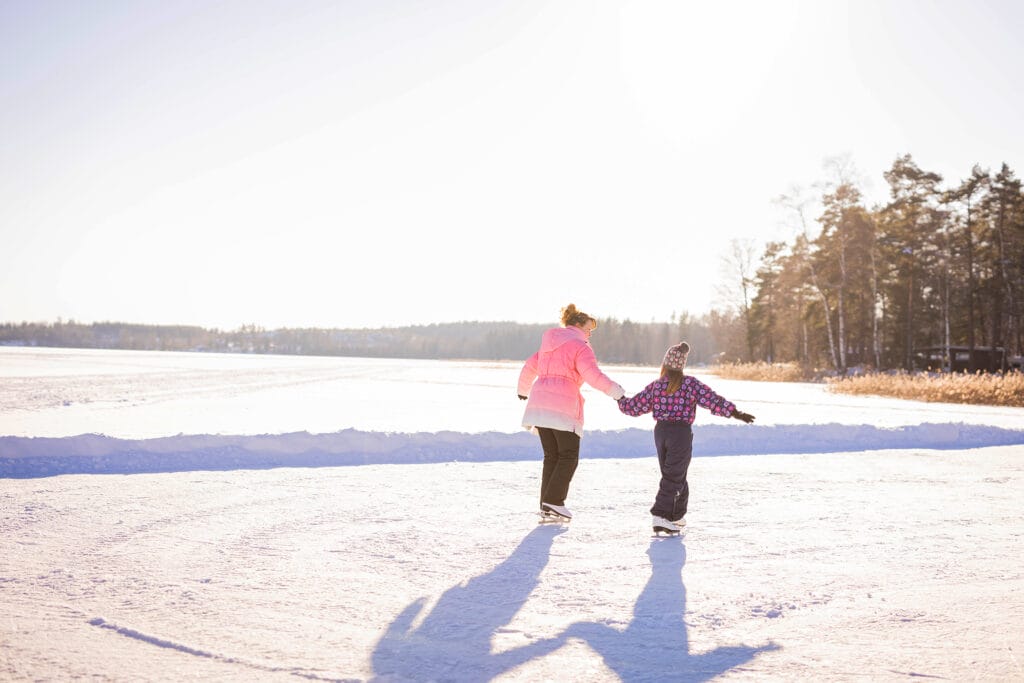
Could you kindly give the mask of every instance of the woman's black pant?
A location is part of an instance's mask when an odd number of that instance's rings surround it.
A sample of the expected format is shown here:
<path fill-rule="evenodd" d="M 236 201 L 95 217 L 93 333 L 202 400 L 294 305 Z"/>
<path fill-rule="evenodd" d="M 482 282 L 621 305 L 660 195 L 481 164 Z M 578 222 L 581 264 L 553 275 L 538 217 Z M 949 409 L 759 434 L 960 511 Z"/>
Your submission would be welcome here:
<path fill-rule="evenodd" d="M 650 514 L 674 521 L 681 519 L 687 512 L 689 493 L 687 473 L 692 456 L 692 425 L 680 422 L 668 422 L 658 421 L 655 426 L 654 436 L 661 473 L 661 478 L 658 491 Z"/>
<path fill-rule="evenodd" d="M 580 436 L 572 432 L 542 427 L 537 427 L 544 455 L 543 462 L 540 502 L 556 505 L 564 505 L 572 478 L 578 465 L 580 445 Z"/>

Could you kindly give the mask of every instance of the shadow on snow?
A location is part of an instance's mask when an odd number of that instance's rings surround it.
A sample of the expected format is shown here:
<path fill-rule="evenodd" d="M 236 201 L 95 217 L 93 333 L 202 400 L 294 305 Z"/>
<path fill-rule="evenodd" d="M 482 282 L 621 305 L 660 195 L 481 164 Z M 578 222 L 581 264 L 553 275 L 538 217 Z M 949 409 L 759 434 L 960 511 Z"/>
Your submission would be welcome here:
<path fill-rule="evenodd" d="M 395 618 L 376 646 L 371 658 L 376 681 L 433 680 L 491 680 L 531 660 L 545 657 L 573 638 L 584 642 L 626 683 L 667 680 L 684 681 L 705 681 L 747 663 L 760 653 L 778 648 L 773 644 L 756 647 L 727 645 L 705 653 L 691 654 L 685 621 L 686 593 L 681 574 L 685 559 L 685 546 L 680 538 L 653 539 L 648 552 L 651 564 L 651 576 L 636 602 L 631 622 L 622 630 L 597 622 L 574 622 L 559 635 L 501 652 L 493 651 L 491 641 L 512 619 L 528 600 L 548 562 L 553 539 L 565 529 L 558 526 L 539 526 L 528 535 L 509 557 L 490 572 L 446 591 L 426 616 L 414 627 L 426 604 L 425 598 L 413 602 Z"/>
<path fill-rule="evenodd" d="M 541 640 L 529 645 L 500 653 L 491 653 L 491 636 L 517 613 L 539 582 L 539 578 L 548 561 L 553 540 L 565 529 L 555 525 L 544 525 L 532 530 L 510 556 L 490 572 L 447 590 L 427 616 L 414 629 L 412 625 L 425 606 L 424 598 L 413 602 L 392 623 L 375 648 L 372 659 L 375 674 L 385 680 L 488 680 L 525 662 L 548 654 L 564 644 L 564 636 Z"/>
<path fill-rule="evenodd" d="M 592 649 L 601 655 L 605 664 L 627 683 L 647 681 L 706 681 L 748 662 L 761 652 L 779 649 L 774 643 L 757 647 L 741 646 L 722 646 L 710 651 L 698 654 L 691 654 L 685 621 L 686 591 L 682 579 L 682 568 L 685 563 L 686 549 L 680 538 L 653 539 L 648 551 L 651 564 L 651 577 L 635 603 L 632 619 L 625 629 L 620 630 L 602 623 L 578 622 L 568 627 L 566 634 L 586 641 Z"/>

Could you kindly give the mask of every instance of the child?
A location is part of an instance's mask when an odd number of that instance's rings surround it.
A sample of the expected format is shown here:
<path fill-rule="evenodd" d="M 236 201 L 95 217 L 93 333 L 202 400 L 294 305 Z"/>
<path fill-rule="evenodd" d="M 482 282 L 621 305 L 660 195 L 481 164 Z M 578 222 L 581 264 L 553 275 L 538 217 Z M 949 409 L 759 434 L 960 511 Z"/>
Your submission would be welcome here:
<path fill-rule="evenodd" d="M 652 509 L 654 532 L 678 533 L 685 524 L 684 516 L 687 510 L 689 490 L 687 480 L 687 472 L 692 455 L 692 427 L 698 404 L 716 415 L 735 418 L 749 424 L 755 420 L 754 416 L 737 410 L 734 404 L 717 395 L 705 384 L 683 372 L 690 347 L 685 341 L 669 348 L 665 354 L 659 379 L 651 383 L 635 396 L 617 400 L 620 411 L 632 417 L 651 412 L 656 421 L 654 436 L 661 472 L 660 485 Z"/>

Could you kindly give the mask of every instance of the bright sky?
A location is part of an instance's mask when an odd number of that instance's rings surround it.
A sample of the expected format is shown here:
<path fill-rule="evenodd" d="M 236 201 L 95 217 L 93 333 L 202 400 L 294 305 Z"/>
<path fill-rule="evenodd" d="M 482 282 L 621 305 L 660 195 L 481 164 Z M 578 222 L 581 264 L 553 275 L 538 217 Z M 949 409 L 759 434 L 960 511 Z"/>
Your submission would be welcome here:
<path fill-rule="evenodd" d="M 685 2 L 680 0 L 334 0 L 147 2 L 76 2 L 8 0 L 0 9 L 0 322 L 67 320 L 186 324 L 232 329 L 250 322 L 269 327 L 369 327 L 467 320 L 556 322 L 560 307 L 571 301 L 594 316 L 666 321 L 675 312 L 699 314 L 714 305 L 721 258 L 732 239 L 790 239 L 795 231 L 772 201 L 779 194 L 826 179 L 825 158 L 848 155 L 863 177 L 872 202 L 886 197 L 882 174 L 900 154 L 911 153 L 920 166 L 959 183 L 975 163 L 996 171 L 1003 162 L 1024 175 L 1024 91 L 1017 76 L 1024 61 L 1024 3 L 942 0 Z"/>

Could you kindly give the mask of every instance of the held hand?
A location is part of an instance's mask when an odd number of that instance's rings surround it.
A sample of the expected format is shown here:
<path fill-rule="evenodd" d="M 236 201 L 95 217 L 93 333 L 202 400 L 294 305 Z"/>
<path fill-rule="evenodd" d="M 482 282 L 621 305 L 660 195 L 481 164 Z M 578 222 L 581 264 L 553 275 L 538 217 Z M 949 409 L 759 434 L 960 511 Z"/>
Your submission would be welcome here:
<path fill-rule="evenodd" d="M 527 400 L 527 396 L 521 395 L 521 394 L 517 397 L 521 400 Z"/>
<path fill-rule="evenodd" d="M 732 418 L 738 419 L 742 421 L 747 424 L 753 423 L 756 416 L 737 410 L 732 414 Z"/>

